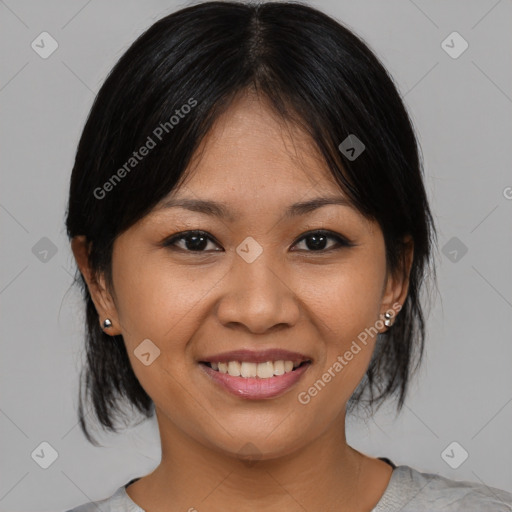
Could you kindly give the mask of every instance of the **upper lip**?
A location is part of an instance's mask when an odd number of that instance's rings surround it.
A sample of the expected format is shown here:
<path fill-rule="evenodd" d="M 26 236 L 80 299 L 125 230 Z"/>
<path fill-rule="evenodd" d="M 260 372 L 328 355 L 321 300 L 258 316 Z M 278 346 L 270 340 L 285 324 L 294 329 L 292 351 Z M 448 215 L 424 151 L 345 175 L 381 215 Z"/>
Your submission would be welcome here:
<path fill-rule="evenodd" d="M 201 362 L 217 362 L 241 361 L 246 362 L 261 363 L 269 361 L 289 360 L 290 361 L 311 361 L 311 358 L 303 354 L 282 349 L 269 349 L 257 351 L 242 349 L 226 352 L 225 352 L 206 357 L 201 359 Z"/>

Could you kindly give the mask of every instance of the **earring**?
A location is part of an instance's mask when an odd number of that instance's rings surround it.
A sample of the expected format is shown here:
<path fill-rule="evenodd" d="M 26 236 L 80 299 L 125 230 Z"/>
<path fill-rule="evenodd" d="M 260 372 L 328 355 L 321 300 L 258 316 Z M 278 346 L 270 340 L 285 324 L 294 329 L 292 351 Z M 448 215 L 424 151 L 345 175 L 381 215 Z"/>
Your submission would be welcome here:
<path fill-rule="evenodd" d="M 392 325 L 392 320 L 391 322 L 392 315 L 388 312 L 387 311 L 384 315 L 385 319 L 384 321 L 384 325 L 387 327 L 391 327 Z"/>
<path fill-rule="evenodd" d="M 108 318 L 104 320 L 103 325 L 103 329 L 106 329 L 112 327 L 112 323 L 110 319 L 108 319 Z"/>

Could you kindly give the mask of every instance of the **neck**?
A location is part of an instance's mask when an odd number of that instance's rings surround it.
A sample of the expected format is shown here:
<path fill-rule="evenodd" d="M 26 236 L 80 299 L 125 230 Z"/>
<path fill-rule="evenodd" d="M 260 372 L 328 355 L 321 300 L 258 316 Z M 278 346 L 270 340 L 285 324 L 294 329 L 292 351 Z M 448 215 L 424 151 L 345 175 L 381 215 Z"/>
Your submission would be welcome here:
<path fill-rule="evenodd" d="M 212 512 L 238 509 L 251 511 L 257 502 L 258 512 L 275 512 L 285 510 L 307 510 L 368 511 L 374 506 L 384 491 L 388 480 L 382 480 L 383 470 L 390 476 L 391 472 L 385 463 L 368 457 L 355 450 L 346 443 L 344 413 L 318 438 L 283 455 L 276 457 L 269 454 L 256 453 L 253 459 L 241 460 L 239 455 L 205 446 L 176 426 L 157 410 L 162 447 L 162 461 L 152 473 L 130 486 L 128 490 L 129 496 L 148 512 L 161 509 L 169 509 L 169 504 L 173 504 L 173 510 L 207 510 Z M 378 483 L 375 462 L 378 464 L 380 480 Z M 251 445 L 247 444 L 243 453 L 249 453 Z M 377 485 L 372 486 L 369 479 Z"/>

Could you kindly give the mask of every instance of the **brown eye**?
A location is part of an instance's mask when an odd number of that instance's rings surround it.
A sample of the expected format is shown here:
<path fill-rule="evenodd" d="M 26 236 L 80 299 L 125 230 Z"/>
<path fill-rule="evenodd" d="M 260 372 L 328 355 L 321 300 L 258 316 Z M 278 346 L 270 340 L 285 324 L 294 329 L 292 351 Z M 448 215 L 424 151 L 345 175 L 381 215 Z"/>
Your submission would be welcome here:
<path fill-rule="evenodd" d="M 354 245 L 343 237 L 335 233 L 324 230 L 317 230 L 308 233 L 299 239 L 298 243 L 306 241 L 305 245 L 307 248 L 307 252 L 326 252 L 343 247 L 349 247 Z M 336 243 L 334 247 L 326 248 L 329 239 L 334 240 Z"/>
<path fill-rule="evenodd" d="M 164 242 L 162 246 L 181 249 L 187 252 L 208 252 L 204 250 L 208 245 L 209 240 L 210 241 L 214 242 L 214 239 L 205 232 L 196 230 L 197 231 L 190 231 L 181 233 L 172 237 Z M 181 247 L 176 244 L 179 242 L 183 242 Z"/>
<path fill-rule="evenodd" d="M 317 230 L 304 234 L 294 246 L 304 241 L 306 249 L 299 249 L 308 252 L 325 252 L 355 245 L 342 236 L 330 231 L 322 230 Z M 218 246 L 214 238 L 206 232 L 198 230 L 183 232 L 173 236 L 162 243 L 163 246 L 168 248 L 182 250 L 186 252 L 199 253 L 210 252 L 212 249 L 206 251 L 209 241 Z M 335 241 L 334 246 L 329 247 L 329 240 Z M 213 249 L 216 252 L 220 250 Z"/>

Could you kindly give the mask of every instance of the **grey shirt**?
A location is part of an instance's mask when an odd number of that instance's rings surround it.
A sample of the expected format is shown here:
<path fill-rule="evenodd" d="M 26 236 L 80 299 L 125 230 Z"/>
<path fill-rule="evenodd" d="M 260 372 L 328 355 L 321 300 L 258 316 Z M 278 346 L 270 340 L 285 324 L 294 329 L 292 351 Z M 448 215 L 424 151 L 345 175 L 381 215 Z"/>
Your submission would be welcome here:
<path fill-rule="evenodd" d="M 508 492 L 479 483 L 466 481 L 459 481 L 446 478 L 436 474 L 420 472 L 406 465 L 395 466 L 389 459 L 381 458 L 394 467 L 389 483 L 384 493 L 372 512 L 512 512 L 512 494 Z M 87 503 L 66 512 L 146 512 L 132 501 L 128 495 L 125 488 L 138 479 L 134 479 L 121 487 L 109 498 L 92 503 Z"/>

